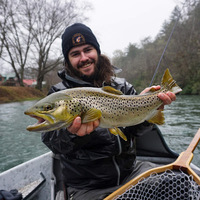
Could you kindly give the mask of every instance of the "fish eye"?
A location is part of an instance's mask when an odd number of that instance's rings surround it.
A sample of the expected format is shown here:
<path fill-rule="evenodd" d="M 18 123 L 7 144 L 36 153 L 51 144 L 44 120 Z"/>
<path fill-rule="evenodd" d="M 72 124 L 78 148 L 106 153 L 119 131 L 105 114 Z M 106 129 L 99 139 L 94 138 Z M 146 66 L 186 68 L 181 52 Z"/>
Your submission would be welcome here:
<path fill-rule="evenodd" d="M 50 104 L 43 106 L 43 108 L 44 111 L 49 111 L 53 109 L 54 108 L 54 104 Z"/>

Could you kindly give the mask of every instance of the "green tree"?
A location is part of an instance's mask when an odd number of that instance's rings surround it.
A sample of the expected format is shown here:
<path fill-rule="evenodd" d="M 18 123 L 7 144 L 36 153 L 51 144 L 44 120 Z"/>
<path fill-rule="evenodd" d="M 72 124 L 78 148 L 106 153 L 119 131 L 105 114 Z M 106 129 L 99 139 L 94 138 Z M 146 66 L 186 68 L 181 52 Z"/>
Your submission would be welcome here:
<path fill-rule="evenodd" d="M 149 85 L 156 68 L 159 63 L 159 69 L 154 81 L 153 84 L 160 84 L 161 77 L 166 68 L 169 68 L 174 78 L 183 89 L 182 94 L 200 94 L 200 36 L 200 0 L 185 0 L 182 5 L 182 9 L 175 7 L 169 20 L 164 22 L 161 30 L 153 40 L 149 37 L 144 38 L 139 45 L 130 43 L 125 52 L 122 51 L 114 56 L 113 64 L 122 68 L 123 72 L 119 75 L 126 78 L 129 82 L 133 83 L 136 88 L 140 90 Z M 169 44 L 160 63 L 159 62 L 160 59 L 166 44 L 171 34 L 172 34 Z M 175 24 L 176 25 L 173 33 L 172 31 Z"/>

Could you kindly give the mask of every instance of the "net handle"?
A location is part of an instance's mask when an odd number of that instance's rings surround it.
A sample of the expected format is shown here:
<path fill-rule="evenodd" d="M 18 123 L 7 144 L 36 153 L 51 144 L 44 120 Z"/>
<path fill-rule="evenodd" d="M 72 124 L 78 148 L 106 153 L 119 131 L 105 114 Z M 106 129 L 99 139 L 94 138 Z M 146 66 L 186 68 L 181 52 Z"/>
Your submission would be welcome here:
<path fill-rule="evenodd" d="M 195 149 L 200 139 L 200 128 L 195 135 L 193 139 L 185 152 L 182 152 L 175 162 L 174 162 L 170 164 L 155 168 L 149 170 L 139 175 L 127 183 L 117 190 L 115 191 L 104 199 L 105 200 L 112 200 L 116 199 L 118 195 L 120 195 L 124 192 L 130 187 L 137 184 L 139 180 L 140 180 L 149 176 L 153 173 L 159 173 L 163 172 L 167 170 L 180 169 L 187 172 L 190 175 L 192 175 L 197 184 L 200 185 L 200 177 L 190 168 L 190 164 L 192 160 L 193 156 L 193 152 Z"/>
<path fill-rule="evenodd" d="M 186 151 L 193 153 L 192 152 L 194 151 L 200 140 L 200 128 L 197 133 L 195 135 L 192 141 L 188 147 Z"/>
<path fill-rule="evenodd" d="M 173 164 L 173 169 L 180 169 L 188 174 L 193 176 L 193 178 L 198 185 L 200 185 L 200 177 L 191 169 L 190 164 L 193 158 L 193 152 L 198 144 L 198 143 L 200 140 L 200 128 L 197 133 L 195 135 L 193 139 L 185 152 L 182 152 L 178 158 Z"/>
<path fill-rule="evenodd" d="M 184 169 L 184 168 L 188 168 L 193 158 L 193 152 L 198 144 L 198 143 L 200 140 L 200 129 L 199 129 L 192 140 L 186 151 L 182 152 L 178 158 L 174 163 L 174 168 L 176 168 L 180 167 Z"/>

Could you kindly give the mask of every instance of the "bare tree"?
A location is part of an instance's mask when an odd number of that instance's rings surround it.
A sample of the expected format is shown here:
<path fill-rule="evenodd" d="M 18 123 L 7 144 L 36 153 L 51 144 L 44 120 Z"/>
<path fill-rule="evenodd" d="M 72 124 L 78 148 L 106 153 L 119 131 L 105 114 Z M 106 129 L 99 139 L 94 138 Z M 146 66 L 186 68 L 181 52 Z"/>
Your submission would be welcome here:
<path fill-rule="evenodd" d="M 15 1 L 5 0 L 0 2 L 1 6 L 0 5 L 1 22 L 0 20 L 1 46 L 2 53 L 1 54 L 1 59 L 10 64 L 12 67 L 15 73 L 17 78 L 20 85 L 23 86 L 23 77 L 24 69 L 27 59 L 27 58 L 31 43 L 33 39 L 31 35 L 30 31 L 26 30 L 26 27 L 24 26 L 25 22 L 26 19 L 22 17 L 21 12 L 23 8 L 24 7 L 18 3 L 20 2 Z"/>
<path fill-rule="evenodd" d="M 76 0 L 26 0 L 0 0 L 0 30 L 1 34 L 0 39 L 2 46 L 2 54 L 1 59 L 2 59 L 11 65 L 15 72 L 21 86 L 23 85 L 24 69 L 26 67 L 36 68 L 37 72 L 37 84 L 36 88 L 42 90 L 42 82 L 46 74 L 58 65 L 61 61 L 60 45 L 57 51 L 56 43 L 59 38 L 66 27 L 74 22 L 78 21 L 80 22 L 87 19 L 83 14 L 91 6 L 83 2 L 81 3 Z M 47 63 L 49 59 L 55 61 L 50 64 Z"/>
<path fill-rule="evenodd" d="M 40 0 L 39 2 L 35 0 L 35 8 L 34 17 L 36 20 L 36 27 L 32 30 L 34 38 L 34 45 L 35 49 L 33 50 L 36 54 L 34 55 L 38 62 L 38 70 L 37 83 L 36 88 L 41 89 L 42 87 L 42 82 L 46 73 L 47 73 L 57 66 L 60 62 L 62 58 L 61 56 L 57 56 L 57 58 L 53 55 L 55 51 L 53 53 L 54 48 L 51 47 L 57 39 L 61 37 L 61 35 L 66 27 L 72 23 L 78 20 L 80 21 L 84 19 L 82 11 L 86 11 L 88 6 L 81 8 L 77 6 L 75 1 L 70 1 L 52 0 L 50 3 L 45 0 Z M 52 61 L 54 58 L 54 62 L 50 62 L 49 66 L 47 63 L 49 57 Z M 60 50 L 60 45 L 59 48 Z"/>

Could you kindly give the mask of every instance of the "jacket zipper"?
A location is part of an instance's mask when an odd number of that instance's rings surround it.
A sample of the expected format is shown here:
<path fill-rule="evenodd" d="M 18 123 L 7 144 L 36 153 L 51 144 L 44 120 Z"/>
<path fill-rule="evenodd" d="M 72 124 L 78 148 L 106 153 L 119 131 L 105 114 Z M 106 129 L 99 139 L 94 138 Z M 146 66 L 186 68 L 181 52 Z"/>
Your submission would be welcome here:
<path fill-rule="evenodd" d="M 121 173 L 120 175 L 120 170 L 119 166 L 116 161 L 116 156 L 113 156 L 112 159 L 117 172 L 117 185 L 121 184 L 120 183 L 120 177 Z M 117 136 L 118 144 L 119 148 L 119 152 L 118 155 L 120 155 L 122 151 L 121 142 L 118 134 Z"/>

